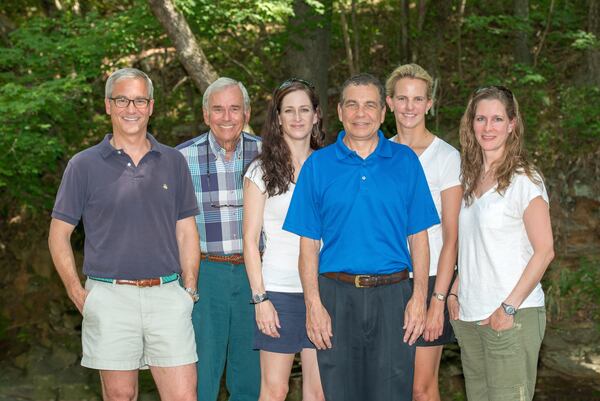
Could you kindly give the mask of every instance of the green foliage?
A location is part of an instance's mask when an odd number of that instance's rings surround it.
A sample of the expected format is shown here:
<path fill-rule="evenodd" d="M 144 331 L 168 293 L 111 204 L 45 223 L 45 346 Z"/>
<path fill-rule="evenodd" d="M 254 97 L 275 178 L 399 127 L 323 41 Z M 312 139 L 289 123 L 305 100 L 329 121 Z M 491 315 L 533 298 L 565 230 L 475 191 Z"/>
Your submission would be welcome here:
<path fill-rule="evenodd" d="M 0 156 L 0 207 L 46 209 L 51 206 L 60 174 L 58 161 L 63 160 L 82 148 L 86 137 L 99 135 L 95 129 L 102 128 L 101 135 L 106 131 L 106 123 L 98 125 L 93 115 L 102 112 L 102 77 L 105 72 L 120 64 L 119 58 L 140 51 L 157 30 L 157 23 L 144 8 L 134 8 L 105 18 L 92 11 L 84 17 L 76 17 L 69 13 L 63 14 L 58 18 L 33 17 L 10 34 L 11 46 L 0 53 L 0 145 L 5 151 Z M 17 204 L 10 199 L 20 199 Z"/>
<path fill-rule="evenodd" d="M 558 265 L 559 272 L 558 277 L 550 280 L 546 280 L 545 284 L 548 300 L 548 306 L 553 318 L 558 319 L 568 316 L 576 319 L 585 320 L 589 319 L 595 322 L 600 330 L 600 307 L 597 300 L 600 299 L 600 286 L 597 285 L 600 281 L 600 260 L 587 258 L 582 258 L 578 266 L 574 268 Z"/>

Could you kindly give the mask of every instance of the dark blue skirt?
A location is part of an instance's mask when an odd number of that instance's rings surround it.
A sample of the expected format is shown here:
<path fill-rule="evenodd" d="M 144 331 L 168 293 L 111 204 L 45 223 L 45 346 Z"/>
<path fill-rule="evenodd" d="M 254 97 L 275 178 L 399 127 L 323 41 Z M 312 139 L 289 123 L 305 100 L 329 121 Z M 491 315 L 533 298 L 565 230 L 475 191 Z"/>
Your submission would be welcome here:
<path fill-rule="evenodd" d="M 280 335 L 277 339 L 266 335 L 259 331 L 257 326 L 255 327 L 254 342 L 254 349 L 278 353 L 293 354 L 301 351 L 306 348 L 315 349 L 314 345 L 310 341 L 306 332 L 306 311 L 303 293 L 288 293 L 267 291 L 269 298 L 278 314 L 279 320 L 281 327 L 278 331 Z"/>

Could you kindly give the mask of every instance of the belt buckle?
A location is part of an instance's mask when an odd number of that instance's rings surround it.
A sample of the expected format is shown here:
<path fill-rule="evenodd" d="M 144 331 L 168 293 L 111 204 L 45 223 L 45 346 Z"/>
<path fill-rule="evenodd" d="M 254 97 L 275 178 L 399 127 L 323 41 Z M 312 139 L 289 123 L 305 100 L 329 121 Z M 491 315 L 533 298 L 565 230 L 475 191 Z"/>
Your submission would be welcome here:
<path fill-rule="evenodd" d="M 369 275 L 356 275 L 354 281 L 355 287 L 358 288 L 365 288 L 368 286 L 362 285 L 360 283 L 360 279 L 364 277 L 365 278 L 367 278 L 371 276 Z"/>

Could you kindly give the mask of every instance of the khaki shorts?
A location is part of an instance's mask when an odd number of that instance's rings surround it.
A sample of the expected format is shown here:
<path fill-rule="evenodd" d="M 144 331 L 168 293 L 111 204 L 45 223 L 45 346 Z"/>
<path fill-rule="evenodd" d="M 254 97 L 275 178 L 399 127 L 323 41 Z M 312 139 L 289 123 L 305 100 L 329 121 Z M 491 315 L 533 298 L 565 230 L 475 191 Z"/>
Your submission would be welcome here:
<path fill-rule="evenodd" d="M 177 280 L 163 285 L 145 288 L 128 285 L 120 285 L 88 279 L 84 287 L 89 291 L 83 309 L 82 343 L 83 349 L 82 366 L 102 370 L 129 370 L 146 369 L 150 366 L 171 367 L 195 363 L 197 359 L 195 340 L 191 317 L 193 301 Z"/>

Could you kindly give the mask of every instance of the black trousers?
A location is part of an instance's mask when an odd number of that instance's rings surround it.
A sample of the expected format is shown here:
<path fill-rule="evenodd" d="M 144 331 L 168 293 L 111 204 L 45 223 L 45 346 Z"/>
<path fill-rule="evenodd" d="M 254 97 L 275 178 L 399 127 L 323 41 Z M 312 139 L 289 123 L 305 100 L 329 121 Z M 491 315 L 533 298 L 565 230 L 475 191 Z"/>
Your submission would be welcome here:
<path fill-rule="evenodd" d="M 320 276 L 319 281 L 321 300 L 331 317 L 333 334 L 331 349 L 316 352 L 326 401 L 411 401 L 414 371 L 415 346 L 408 346 L 403 340 L 404 310 L 412 292 L 409 280 L 404 280 L 396 284 L 371 288 L 357 288 L 351 284 Z"/>

